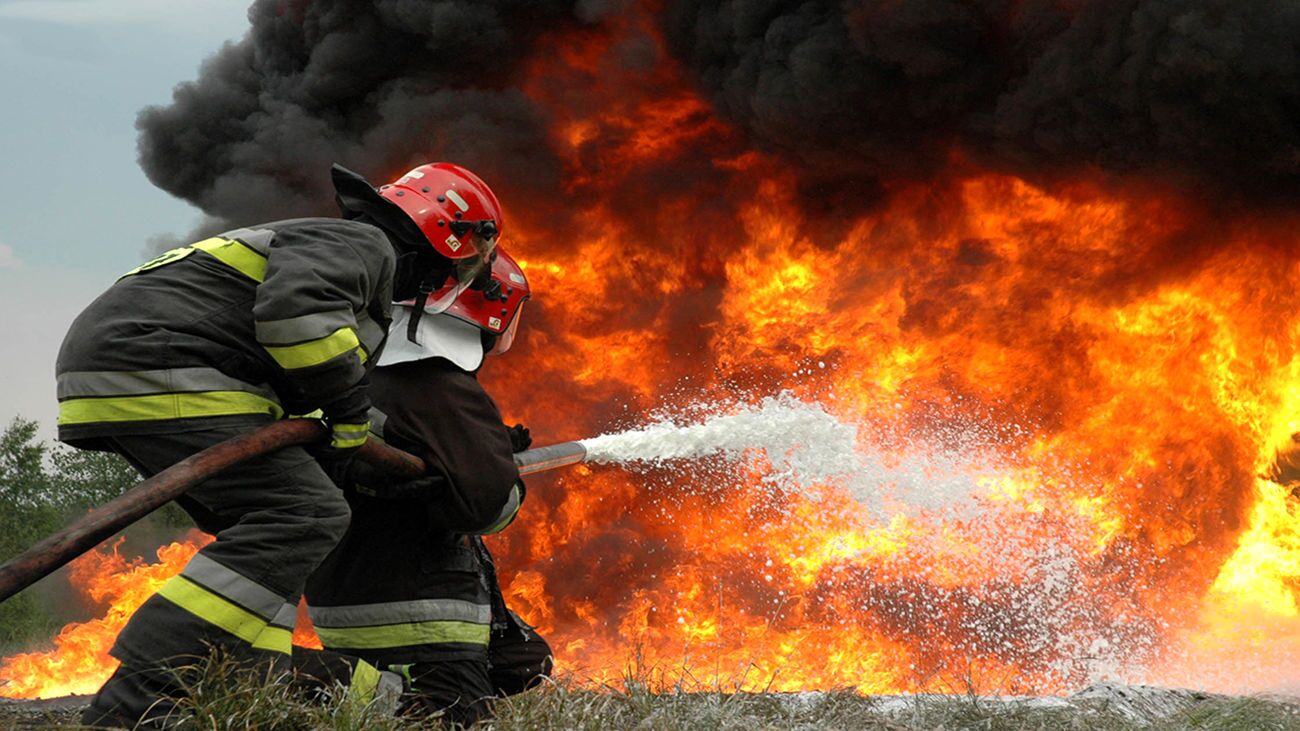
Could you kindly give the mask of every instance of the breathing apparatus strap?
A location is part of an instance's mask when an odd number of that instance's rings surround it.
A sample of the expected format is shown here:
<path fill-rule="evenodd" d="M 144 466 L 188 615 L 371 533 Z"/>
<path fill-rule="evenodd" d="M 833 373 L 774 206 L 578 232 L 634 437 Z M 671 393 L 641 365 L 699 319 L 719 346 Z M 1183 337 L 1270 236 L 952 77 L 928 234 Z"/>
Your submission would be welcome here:
<path fill-rule="evenodd" d="M 411 343 L 419 344 L 417 337 L 419 321 L 424 312 L 428 298 L 432 291 L 432 287 L 427 280 L 420 284 L 418 293 L 415 298 L 414 307 L 409 317 L 406 336 Z"/>

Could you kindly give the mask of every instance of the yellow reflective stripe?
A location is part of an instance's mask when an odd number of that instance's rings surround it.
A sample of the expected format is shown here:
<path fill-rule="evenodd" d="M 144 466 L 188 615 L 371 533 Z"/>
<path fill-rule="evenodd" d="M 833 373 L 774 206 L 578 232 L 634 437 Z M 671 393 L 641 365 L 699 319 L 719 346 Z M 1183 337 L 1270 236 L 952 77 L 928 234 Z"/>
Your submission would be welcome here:
<path fill-rule="evenodd" d="M 170 250 L 154 258 L 123 274 L 120 278 L 124 278 L 180 260 L 193 253 L 194 249 L 190 246 Z"/>
<path fill-rule="evenodd" d="M 363 660 L 359 660 L 352 672 L 350 684 L 349 702 L 361 705 L 369 704 L 374 698 L 380 678 L 379 670 L 374 666 Z"/>
<path fill-rule="evenodd" d="M 275 402 L 254 394 L 238 391 L 213 391 L 209 392 L 160 394 L 101 398 L 83 398 L 66 400 L 60 403 L 58 423 L 64 425 L 110 422 L 128 422 L 250 414 L 264 414 L 279 418 L 283 415 L 283 409 Z"/>
<path fill-rule="evenodd" d="M 264 280 L 267 263 L 267 257 L 239 241 L 216 237 L 212 237 L 185 247 L 171 250 L 125 273 L 123 277 L 129 276 L 163 266 L 186 257 L 197 250 L 206 252 L 247 277 L 259 283 Z"/>
<path fill-rule="evenodd" d="M 265 346 L 266 350 L 283 369 L 290 370 L 315 366 L 352 351 L 356 350 L 364 362 L 364 353 L 359 348 L 360 343 L 354 330 L 350 327 L 344 327 L 323 338 L 289 346 Z"/>
<path fill-rule="evenodd" d="M 284 628 L 268 625 L 251 644 L 254 648 L 286 654 L 292 654 L 292 631 Z"/>
<path fill-rule="evenodd" d="M 322 642 L 327 648 L 364 649 L 378 649 L 440 643 L 460 643 L 488 645 L 490 625 L 455 621 L 427 621 L 395 625 L 343 628 L 326 628 L 317 626 L 316 631 Z"/>
<path fill-rule="evenodd" d="M 369 435 L 369 422 L 358 424 L 332 424 L 332 430 L 331 447 L 338 449 L 345 449 L 359 447 L 365 443 Z"/>
<path fill-rule="evenodd" d="M 267 257 L 238 241 L 230 240 L 218 237 L 214 237 L 193 244 L 192 248 L 206 252 L 247 277 L 259 283 L 265 279 L 265 273 L 267 266 Z"/>
<path fill-rule="evenodd" d="M 182 609 L 219 628 L 251 644 L 261 636 L 268 625 L 265 619 L 186 579 L 182 576 L 176 576 L 163 585 L 157 593 Z"/>

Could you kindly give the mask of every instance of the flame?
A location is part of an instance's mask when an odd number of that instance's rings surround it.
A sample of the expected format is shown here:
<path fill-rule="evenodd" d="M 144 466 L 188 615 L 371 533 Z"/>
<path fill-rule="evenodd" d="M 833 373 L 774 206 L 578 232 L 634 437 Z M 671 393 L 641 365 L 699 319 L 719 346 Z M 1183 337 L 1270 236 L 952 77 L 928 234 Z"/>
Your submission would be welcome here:
<path fill-rule="evenodd" d="M 101 616 L 84 622 L 74 622 L 62 628 L 52 640 L 53 649 L 12 655 L 0 662 L 0 696 L 24 699 L 50 698 L 76 694 L 94 694 L 116 669 L 119 662 L 108 655 L 114 639 L 136 609 L 164 583 L 179 572 L 198 551 L 213 540 L 211 536 L 192 529 L 183 540 L 159 547 L 155 552 L 156 562 L 148 562 L 142 557 L 124 558 L 119 551 L 123 538 L 106 543 L 74 560 L 69 566 L 69 582 L 85 600 L 103 608 Z M 321 645 L 306 615 L 305 604 L 300 603 L 298 624 L 293 635 L 294 645 L 319 649 Z"/>
<path fill-rule="evenodd" d="M 1064 692 L 1096 678 L 1186 684 L 1220 690 L 1266 690 L 1297 682 L 1296 576 L 1300 562 L 1292 487 L 1260 478 L 1299 424 L 1294 215 L 1271 209 L 1216 215 L 1174 189 L 1091 177 L 1040 182 L 985 170 L 955 155 L 950 174 L 928 181 L 886 181 L 880 194 L 827 214 L 777 154 L 752 150 L 694 91 L 664 50 L 654 25 L 654 2 L 609 25 L 556 32 L 530 69 L 525 91 L 554 118 L 553 145 L 566 159 L 562 213 L 545 201 L 512 201 L 511 247 L 522 255 L 537 296 L 515 352 L 482 373 L 499 401 L 549 439 L 577 438 L 638 423 L 665 404 L 790 391 L 859 426 L 859 450 L 892 465 L 937 464 L 932 499 L 919 500 L 886 474 L 867 486 L 823 483 L 776 495 L 746 467 L 678 465 L 636 474 L 592 466 L 535 482 L 517 526 L 493 541 L 509 599 L 551 639 L 561 664 L 596 683 L 617 682 L 633 662 L 658 672 L 664 686 L 790 690 Z M 640 65 L 622 63 L 636 47 Z"/>
<path fill-rule="evenodd" d="M 954 153 L 948 173 L 926 180 L 888 180 L 845 205 L 800 188 L 787 157 L 751 147 L 688 83 L 661 44 L 650 1 L 608 23 L 556 31 L 541 42 L 522 89 L 552 118 L 551 143 L 566 170 L 553 200 L 521 200 L 500 180 L 510 242 L 536 293 L 514 351 L 482 372 L 490 392 L 545 442 L 575 439 L 636 424 L 664 405 L 790 392 L 859 427 L 858 449 L 881 465 L 875 479 L 772 490 L 760 467 L 715 461 L 636 472 L 588 465 L 533 480 L 519 521 L 492 542 L 508 602 L 548 636 L 560 665 L 597 686 L 641 671 L 653 686 L 704 689 L 1056 693 L 1102 677 L 1236 691 L 1273 690 L 1300 682 L 1300 540 L 1295 482 L 1273 468 L 1300 425 L 1300 270 L 1294 213 L 1267 209 L 1212 212 L 1185 193 L 1152 183 L 1104 180 L 1085 171 L 1068 180 L 1030 180 L 986 170 Z M 18 656 L 4 665 L 11 695 L 16 685 Z"/>
<path fill-rule="evenodd" d="M 193 530 L 188 539 L 157 548 L 157 563 L 148 563 L 142 558 L 123 558 L 118 549 L 124 539 L 120 538 L 85 554 L 71 562 L 69 580 L 85 599 L 106 608 L 99 618 L 66 625 L 52 640 L 53 650 L 17 654 L 5 659 L 0 666 L 0 694 L 12 698 L 48 698 L 74 694 L 93 694 L 116 668 L 117 662 L 107 654 L 116 636 L 134 611 L 167 580 L 177 573 L 200 548 L 213 538 Z"/>

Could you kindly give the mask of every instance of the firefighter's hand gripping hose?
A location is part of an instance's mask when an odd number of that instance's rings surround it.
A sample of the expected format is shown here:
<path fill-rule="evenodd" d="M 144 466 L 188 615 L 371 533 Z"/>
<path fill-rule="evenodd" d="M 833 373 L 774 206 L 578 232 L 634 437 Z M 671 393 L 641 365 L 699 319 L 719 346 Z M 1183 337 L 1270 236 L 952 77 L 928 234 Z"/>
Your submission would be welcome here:
<path fill-rule="evenodd" d="M 6 600 L 124 528 L 213 475 L 245 460 L 291 446 L 303 445 L 324 439 L 329 429 L 322 423 L 311 418 L 280 421 L 210 448 L 188 458 L 142 482 L 122 495 L 95 509 L 68 527 L 44 539 L 0 567 L 0 601 Z M 370 439 L 358 449 L 356 458 L 398 477 L 413 479 L 425 475 L 425 464 L 417 457 Z M 582 462 L 587 450 L 577 441 L 522 452 L 514 456 L 522 474 L 530 474 Z"/>

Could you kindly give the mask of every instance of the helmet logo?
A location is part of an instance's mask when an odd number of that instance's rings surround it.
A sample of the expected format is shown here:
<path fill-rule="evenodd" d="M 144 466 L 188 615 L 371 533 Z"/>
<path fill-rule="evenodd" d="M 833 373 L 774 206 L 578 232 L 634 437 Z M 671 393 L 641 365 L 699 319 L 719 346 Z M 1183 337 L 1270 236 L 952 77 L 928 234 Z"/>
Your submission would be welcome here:
<path fill-rule="evenodd" d="M 451 188 L 445 191 L 446 197 L 450 200 L 463 212 L 467 212 L 469 209 L 469 205 L 461 195 Z"/>
<path fill-rule="evenodd" d="M 458 251 L 462 244 L 454 235 L 449 235 L 445 242 L 450 248 L 454 252 Z"/>
<path fill-rule="evenodd" d="M 511 272 L 509 275 L 510 280 L 517 284 L 525 284 L 526 282 L 523 276 L 515 272 Z"/>
<path fill-rule="evenodd" d="M 413 169 L 403 176 L 399 180 L 394 183 L 394 185 L 400 185 L 413 178 L 419 179 L 424 177 L 424 173 L 419 171 L 418 169 Z"/>
<path fill-rule="evenodd" d="M 501 326 L 501 319 L 497 317 L 489 317 L 488 320 L 489 327 L 493 329 L 499 329 Z"/>

